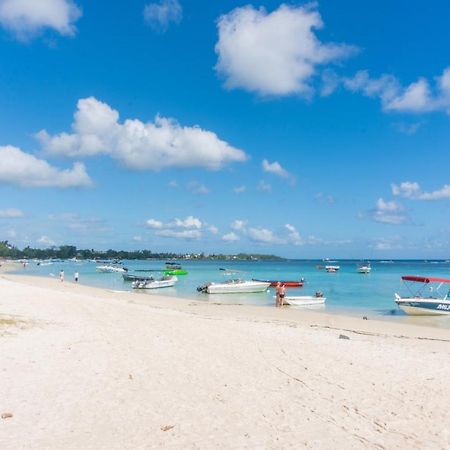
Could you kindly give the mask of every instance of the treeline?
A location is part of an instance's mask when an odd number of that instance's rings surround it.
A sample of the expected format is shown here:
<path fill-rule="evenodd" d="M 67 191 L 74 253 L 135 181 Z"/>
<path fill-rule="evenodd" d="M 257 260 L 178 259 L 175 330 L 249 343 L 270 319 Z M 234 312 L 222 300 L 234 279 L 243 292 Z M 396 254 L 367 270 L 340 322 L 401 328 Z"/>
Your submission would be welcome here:
<path fill-rule="evenodd" d="M 110 249 L 106 251 L 97 251 L 93 249 L 77 249 L 77 246 L 66 245 L 44 249 L 34 248 L 27 246 L 21 250 L 7 241 L 0 241 L 0 257 L 11 259 L 69 259 L 73 258 L 82 259 L 136 259 L 140 260 L 147 259 L 192 259 L 239 260 L 267 260 L 282 259 L 273 255 L 242 254 L 234 255 L 212 254 L 207 255 L 203 253 L 195 254 L 182 254 L 170 252 L 162 252 L 156 253 L 149 250 L 126 251 Z"/>

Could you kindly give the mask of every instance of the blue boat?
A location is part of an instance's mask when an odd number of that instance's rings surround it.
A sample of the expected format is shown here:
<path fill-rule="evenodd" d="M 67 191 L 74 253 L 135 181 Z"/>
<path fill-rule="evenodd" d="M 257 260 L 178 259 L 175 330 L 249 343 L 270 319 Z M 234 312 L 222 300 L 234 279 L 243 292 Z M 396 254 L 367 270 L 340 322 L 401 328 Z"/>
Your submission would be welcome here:
<path fill-rule="evenodd" d="M 435 277 L 431 277 L 413 276 L 402 276 L 402 281 L 409 283 L 421 283 L 419 287 L 414 293 L 407 283 L 411 296 L 403 297 L 396 293 L 395 296 L 395 301 L 399 307 L 408 315 L 446 315 L 450 314 L 450 279 Z M 439 292 L 445 285 L 447 292 L 443 295 Z M 427 290 L 428 296 L 423 293 Z"/>

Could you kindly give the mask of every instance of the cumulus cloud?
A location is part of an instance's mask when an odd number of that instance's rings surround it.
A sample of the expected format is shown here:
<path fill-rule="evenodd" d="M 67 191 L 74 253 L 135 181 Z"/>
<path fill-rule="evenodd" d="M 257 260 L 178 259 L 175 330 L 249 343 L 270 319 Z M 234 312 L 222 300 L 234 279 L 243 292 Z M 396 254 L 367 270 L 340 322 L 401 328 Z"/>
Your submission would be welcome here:
<path fill-rule="evenodd" d="M 163 228 L 163 223 L 160 221 L 154 219 L 150 219 L 146 221 L 146 226 L 149 228 L 155 229 L 159 229 Z"/>
<path fill-rule="evenodd" d="M 226 242 L 234 242 L 240 240 L 240 238 L 237 234 L 233 232 L 228 232 L 230 233 L 225 234 L 222 236 L 222 240 Z"/>
<path fill-rule="evenodd" d="M 92 182 L 86 171 L 85 167 L 82 163 L 76 162 L 71 169 L 61 170 L 52 166 L 46 161 L 24 152 L 19 148 L 11 146 L 0 146 L 0 183 L 4 183 L 16 185 L 23 187 L 56 187 L 60 188 L 81 187 L 87 187 L 92 185 Z"/>
<path fill-rule="evenodd" d="M 289 172 L 284 169 L 279 163 L 278 161 L 274 161 L 273 163 L 268 163 L 270 162 L 266 159 L 265 158 L 262 162 L 262 167 L 264 172 L 270 173 L 274 174 L 283 178 L 287 178 L 290 177 L 290 176 Z"/>
<path fill-rule="evenodd" d="M 46 246 L 54 246 L 56 245 L 55 241 L 54 241 L 47 236 L 43 235 L 45 236 L 41 236 L 37 241 L 37 243 Z"/>
<path fill-rule="evenodd" d="M 365 70 L 357 72 L 354 77 L 343 79 L 343 85 L 352 92 L 361 92 L 364 96 L 379 98 L 381 102 L 383 110 L 388 111 L 415 113 L 424 113 L 436 111 L 443 111 L 450 115 L 450 67 L 447 67 L 440 76 L 435 77 L 433 85 L 426 78 L 422 77 L 406 86 L 403 86 L 397 78 L 392 75 L 384 74 L 377 78 L 370 77 L 369 72 Z"/>
<path fill-rule="evenodd" d="M 0 218 L 19 218 L 24 217 L 24 212 L 16 208 L 9 208 L 7 209 L 0 210 Z"/>
<path fill-rule="evenodd" d="M 406 213 L 404 207 L 400 204 L 394 201 L 386 201 L 380 197 L 376 203 L 375 208 L 370 211 L 372 219 L 377 222 L 388 224 L 398 225 L 403 224 L 409 221 L 409 217 Z"/>
<path fill-rule="evenodd" d="M 436 190 L 431 192 L 426 192 L 422 191 L 419 183 L 415 182 L 403 182 L 398 185 L 392 183 L 391 187 L 393 195 L 416 200 L 439 200 L 443 199 L 450 198 L 450 185 L 445 184 L 442 188 Z"/>
<path fill-rule="evenodd" d="M 192 240 L 196 239 L 200 239 L 202 236 L 202 234 L 200 230 L 182 230 L 166 229 L 162 229 L 164 230 L 159 230 L 155 232 L 156 235 L 162 237 L 182 239 Z"/>
<path fill-rule="evenodd" d="M 145 6 L 144 11 L 144 19 L 155 31 L 166 32 L 171 22 L 177 24 L 181 22 L 182 18 L 182 7 L 178 1 L 179 0 L 162 0 L 157 3 L 151 3 Z"/>
<path fill-rule="evenodd" d="M 247 230 L 247 234 L 250 239 L 251 240 L 258 243 L 274 243 L 279 241 L 275 236 L 272 230 L 260 227 L 258 228 L 250 228 Z"/>
<path fill-rule="evenodd" d="M 303 245 L 304 243 L 303 239 L 301 238 L 300 234 L 294 226 L 290 224 L 286 224 L 285 227 L 288 232 L 288 241 L 293 244 L 296 245 Z"/>
<path fill-rule="evenodd" d="M 335 203 L 336 201 L 335 197 L 329 194 L 326 194 L 322 192 L 318 192 L 315 196 L 315 199 L 320 203 L 325 203 L 331 205 Z"/>
<path fill-rule="evenodd" d="M 237 219 L 232 222 L 231 227 L 234 230 L 239 231 L 243 231 L 246 229 L 247 221 Z"/>
<path fill-rule="evenodd" d="M 71 0 L 0 0 L 0 25 L 14 33 L 19 39 L 24 40 L 28 39 L 45 29 L 51 29 L 63 35 L 71 35 L 75 34 L 76 30 L 74 23 L 81 17 L 81 9 Z"/>
<path fill-rule="evenodd" d="M 176 218 L 169 222 L 165 223 L 155 219 L 150 219 L 146 221 L 146 227 L 155 230 L 155 235 L 162 237 L 182 239 L 200 239 L 203 234 L 203 230 L 206 229 L 214 235 L 218 232 L 217 228 L 213 225 L 209 225 L 203 222 L 199 219 L 191 215 L 183 219 Z"/>
<path fill-rule="evenodd" d="M 73 133 L 61 133 L 53 136 L 43 129 L 36 135 L 43 148 L 48 154 L 72 157 L 84 157 L 98 155 L 107 155 L 116 160 L 129 169 L 140 170 L 157 170 L 176 167 L 186 168 L 191 167 L 199 167 L 217 171 L 231 162 L 244 162 L 248 156 L 241 150 L 233 147 L 226 142 L 219 139 L 215 133 L 196 127 L 183 127 L 174 120 L 157 116 L 154 122 L 145 123 L 137 119 L 128 119 L 120 124 L 118 112 L 105 103 L 99 101 L 93 97 L 78 100 L 77 108 L 72 126 Z"/>
<path fill-rule="evenodd" d="M 269 14 L 264 8 L 255 9 L 252 5 L 237 8 L 219 18 L 218 23 L 218 41 L 215 48 L 218 58 L 216 71 L 225 78 L 225 86 L 230 89 L 239 88 L 265 95 L 280 96 L 294 94 L 309 96 L 313 90 L 311 82 L 319 66 L 344 59 L 355 53 L 355 48 L 344 44 L 322 43 L 315 34 L 315 30 L 321 29 L 323 25 L 321 17 L 311 4 L 304 6 L 291 6 L 284 4 Z"/>

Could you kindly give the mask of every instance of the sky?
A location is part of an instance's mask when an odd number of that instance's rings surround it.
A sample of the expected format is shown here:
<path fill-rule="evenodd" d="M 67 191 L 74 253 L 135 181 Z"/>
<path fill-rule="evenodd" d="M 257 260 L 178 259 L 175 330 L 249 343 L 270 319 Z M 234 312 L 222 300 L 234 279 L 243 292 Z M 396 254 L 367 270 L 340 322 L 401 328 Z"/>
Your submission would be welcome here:
<path fill-rule="evenodd" d="M 19 246 L 47 247 L 68 244 L 83 248 L 219 253 L 270 253 L 292 258 L 450 258 L 450 30 L 447 23 L 450 6 L 445 0 L 421 1 L 351 0 L 298 3 L 179 0 L 92 2 L 81 0 L 0 0 L 0 238 Z"/>

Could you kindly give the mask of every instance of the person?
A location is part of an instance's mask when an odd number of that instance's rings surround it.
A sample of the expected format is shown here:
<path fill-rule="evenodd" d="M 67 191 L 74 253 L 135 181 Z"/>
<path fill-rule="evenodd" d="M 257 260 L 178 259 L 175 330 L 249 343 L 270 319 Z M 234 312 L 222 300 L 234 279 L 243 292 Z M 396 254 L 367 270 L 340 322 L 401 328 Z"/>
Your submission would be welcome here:
<path fill-rule="evenodd" d="M 63 282 L 64 280 L 64 270 L 61 269 L 60 272 L 59 277 L 60 275 L 60 281 Z"/>
<path fill-rule="evenodd" d="M 284 304 L 285 291 L 286 289 L 284 284 L 283 283 L 280 287 L 279 294 L 279 299 L 280 305 L 278 306 L 283 306 Z"/>
<path fill-rule="evenodd" d="M 77 272 L 75 272 L 74 277 L 75 282 L 77 283 L 79 278 L 79 273 Z"/>
<path fill-rule="evenodd" d="M 283 306 L 283 300 L 285 296 L 285 285 L 280 282 L 278 282 L 276 286 L 276 306 Z"/>

